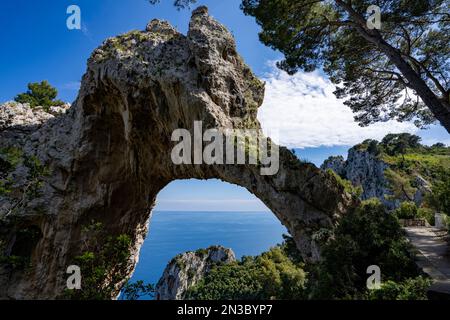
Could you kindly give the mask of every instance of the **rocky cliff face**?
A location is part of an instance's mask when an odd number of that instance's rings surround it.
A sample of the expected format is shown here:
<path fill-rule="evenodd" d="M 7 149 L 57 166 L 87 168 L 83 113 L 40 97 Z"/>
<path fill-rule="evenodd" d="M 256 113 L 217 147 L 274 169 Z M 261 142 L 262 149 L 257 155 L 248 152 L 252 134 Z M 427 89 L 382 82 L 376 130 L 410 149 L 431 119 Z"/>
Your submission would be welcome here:
<path fill-rule="evenodd" d="M 363 192 L 360 199 L 365 200 L 372 198 L 377 198 L 391 210 L 398 207 L 402 200 L 413 200 L 419 205 L 422 201 L 425 194 L 431 191 L 429 182 L 416 173 L 414 179 L 417 190 L 412 199 L 398 199 L 394 197 L 391 187 L 391 183 L 386 174 L 386 170 L 390 168 L 389 164 L 383 161 L 381 157 L 372 153 L 365 149 L 355 146 L 349 150 L 347 161 L 342 156 L 330 157 L 322 164 L 321 169 L 331 169 L 343 178 L 351 181 L 353 185 L 363 187 Z"/>
<path fill-rule="evenodd" d="M 16 107 L 33 116 L 25 117 L 19 112 L 9 112 L 10 106 L 2 106 L 0 140 L 1 161 L 0 213 L 0 298 L 61 298 L 66 288 L 67 268 L 93 256 L 87 251 L 93 241 L 97 249 L 93 257 L 102 256 L 101 247 L 108 239 L 125 235 L 131 239 L 126 264 L 104 279 L 98 285 L 102 288 L 108 285 L 115 287 L 111 296 L 115 296 L 132 272 L 139 256 L 139 249 L 147 232 L 147 226 L 157 193 L 172 181 L 179 179 L 218 179 L 242 186 L 261 199 L 289 230 L 306 261 L 320 260 L 320 246 L 313 235 L 323 229 L 332 229 L 342 215 L 355 203 L 333 176 L 323 172 L 312 165 L 301 163 L 287 148 L 279 148 L 280 169 L 276 175 L 262 176 L 258 165 L 240 165 L 174 164 L 171 158 L 173 130 L 183 128 L 194 134 L 194 121 L 203 121 L 204 129 L 258 128 L 257 111 L 263 100 L 264 87 L 237 53 L 234 39 L 225 27 L 209 16 L 206 7 L 201 7 L 193 12 L 187 35 L 181 34 L 165 21 L 152 20 L 144 31 L 135 31 L 106 40 L 90 57 L 77 99 L 64 115 L 45 119 L 25 106 Z M 100 238 L 85 235 L 94 220 L 108 237 Z M 27 262 L 23 268 L 17 268 L 17 258 Z"/>
<path fill-rule="evenodd" d="M 188 289 L 194 286 L 217 264 L 226 264 L 236 261 L 234 252 L 230 249 L 219 246 L 214 246 L 207 249 L 199 250 L 195 252 L 187 252 L 179 255 L 170 261 L 156 287 L 156 300 L 183 300 Z"/>
<path fill-rule="evenodd" d="M 12 127 L 17 128 L 22 126 L 26 131 L 26 129 L 34 131 L 48 121 L 56 116 L 64 114 L 71 106 L 68 104 L 61 106 L 51 106 L 47 112 L 41 107 L 32 108 L 27 104 L 23 104 L 15 102 L 5 102 L 0 109 L 0 132 Z"/>

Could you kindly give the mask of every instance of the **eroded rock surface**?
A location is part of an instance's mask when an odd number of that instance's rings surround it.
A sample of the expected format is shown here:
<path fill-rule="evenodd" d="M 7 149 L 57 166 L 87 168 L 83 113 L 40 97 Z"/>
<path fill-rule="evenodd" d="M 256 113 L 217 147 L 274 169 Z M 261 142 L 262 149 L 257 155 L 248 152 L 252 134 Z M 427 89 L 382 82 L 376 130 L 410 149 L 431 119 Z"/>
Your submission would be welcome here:
<path fill-rule="evenodd" d="M 317 261 L 320 257 L 320 244 L 314 234 L 333 227 L 353 202 L 333 176 L 300 161 L 286 148 L 280 148 L 280 169 L 276 175 L 262 176 L 258 165 L 174 165 L 170 156 L 173 145 L 171 135 L 174 129 L 185 128 L 192 132 L 194 121 L 202 120 L 204 128 L 258 128 L 257 111 L 264 98 L 264 84 L 258 80 L 236 51 L 235 41 L 229 31 L 210 16 L 205 7 L 194 10 L 187 35 L 181 34 L 165 21 L 152 20 L 144 31 L 134 31 L 105 41 L 90 57 L 77 99 L 65 114 L 55 117 L 50 116 L 37 124 L 34 118 L 18 123 L 16 114 L 6 122 L 1 112 L 0 149 L 2 153 L 2 187 L 0 195 L 0 233 L 2 261 L 0 268 L 0 298 L 59 298 L 66 288 L 67 267 L 75 262 L 75 258 L 84 252 L 87 239 L 83 232 L 94 221 L 101 223 L 104 232 L 112 237 L 127 234 L 131 239 L 128 263 L 120 272 L 123 281 L 105 279 L 104 282 L 113 281 L 117 292 L 132 272 L 139 256 L 139 249 L 147 232 L 147 225 L 157 193 L 172 181 L 179 179 L 206 179 L 215 178 L 245 187 L 265 203 L 289 230 L 306 261 Z M 16 268 L 10 257 L 26 257 L 26 268 Z"/>
<path fill-rule="evenodd" d="M 156 300 L 180 300 L 184 299 L 188 289 L 194 286 L 215 266 L 219 264 L 227 264 L 236 261 L 235 253 L 230 249 L 219 246 L 214 246 L 209 248 L 192 252 L 188 252 L 178 255 L 169 262 L 161 278 L 158 282 L 156 288 Z"/>
<path fill-rule="evenodd" d="M 346 162 L 342 156 L 332 157 L 328 158 L 321 167 L 323 169 L 331 169 L 345 179 L 349 180 L 356 186 L 362 186 L 363 190 L 361 197 L 364 200 L 372 198 L 378 198 L 386 205 L 390 208 L 394 208 L 396 204 L 386 198 L 391 192 L 389 189 L 389 183 L 385 175 L 385 171 L 388 167 L 388 164 L 384 162 L 375 155 L 365 150 L 360 150 L 357 148 L 351 148 L 348 153 L 348 156 Z"/>
<path fill-rule="evenodd" d="M 418 206 L 422 203 L 425 195 L 431 193 L 431 184 L 420 175 L 414 172 L 414 183 L 416 191 L 411 199 L 406 198 L 400 199 L 393 196 L 391 182 L 386 174 L 386 170 L 391 169 L 390 165 L 380 157 L 364 149 L 355 146 L 349 150 L 347 160 L 340 156 L 332 156 L 325 160 L 321 167 L 323 170 L 330 169 L 345 179 L 351 181 L 353 185 L 362 187 L 363 191 L 361 195 L 361 200 L 366 200 L 372 198 L 378 198 L 388 209 L 393 210 L 400 206 L 402 201 L 414 201 Z"/>

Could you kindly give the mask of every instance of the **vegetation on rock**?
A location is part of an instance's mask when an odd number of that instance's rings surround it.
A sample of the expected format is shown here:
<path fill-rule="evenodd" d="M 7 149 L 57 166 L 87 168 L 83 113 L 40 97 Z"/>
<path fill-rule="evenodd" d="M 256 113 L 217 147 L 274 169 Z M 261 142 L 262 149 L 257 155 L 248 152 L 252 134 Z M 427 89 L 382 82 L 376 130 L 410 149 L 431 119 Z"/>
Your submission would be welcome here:
<path fill-rule="evenodd" d="M 68 298 L 78 300 L 108 300 L 118 295 L 118 290 L 117 283 L 121 283 L 127 274 L 127 269 L 129 265 L 130 251 L 132 242 L 130 237 L 125 234 L 121 234 L 115 237 L 109 236 L 105 230 L 102 223 L 93 220 L 90 224 L 85 226 L 82 231 L 85 239 L 82 253 L 74 259 L 73 264 L 80 266 L 83 277 L 81 290 L 67 290 L 66 294 Z M 136 297 L 141 289 L 139 283 L 132 287 L 129 283 L 127 293 L 131 297 Z M 147 287 L 142 288 L 147 289 Z"/>
<path fill-rule="evenodd" d="M 426 299 L 426 291 L 432 281 L 421 275 L 415 264 L 413 254 L 395 215 L 390 214 L 377 198 L 362 203 L 355 211 L 343 218 L 333 237 L 329 238 L 323 250 L 323 260 L 318 264 L 304 263 L 292 238 L 286 236 L 283 243 L 256 257 L 244 257 L 241 261 L 215 267 L 195 286 L 189 289 L 187 297 L 191 299 L 209 300 L 216 299 L 388 299 L 411 300 Z M 380 289 L 372 290 L 367 289 L 366 282 L 368 277 L 367 267 L 371 265 L 379 265 L 382 275 L 382 285 Z"/>
<path fill-rule="evenodd" d="M 33 108 L 38 106 L 43 107 L 47 111 L 52 106 L 59 106 L 64 104 L 64 102 L 60 100 L 55 100 L 58 94 L 57 89 L 52 86 L 45 80 L 41 82 L 31 83 L 28 84 L 28 91 L 20 94 L 16 96 L 14 100 L 19 103 L 28 103 Z"/>
<path fill-rule="evenodd" d="M 48 167 L 39 160 L 36 156 L 24 154 L 24 153 L 20 148 L 12 147 L 0 148 L 0 197 L 9 197 L 13 204 L 12 206 L 4 215 L 0 216 L 1 220 L 17 211 L 21 208 L 26 206 L 28 202 L 40 196 L 41 194 L 44 183 L 44 179 L 50 175 L 50 171 Z M 26 181 L 19 185 L 17 185 L 17 181 L 14 180 L 14 171 L 18 168 L 27 172 Z"/>
<path fill-rule="evenodd" d="M 386 199 L 394 203 L 394 209 L 403 206 L 400 211 L 404 210 L 408 204 L 412 208 L 417 206 L 415 213 L 408 215 L 412 218 L 419 217 L 426 218 L 429 222 L 434 220 L 434 214 L 430 211 L 448 213 L 450 209 L 448 202 L 450 191 L 450 148 L 441 143 L 429 146 L 420 144 L 420 137 L 406 133 L 400 134 L 388 134 L 379 142 L 375 140 L 367 140 L 353 147 L 352 150 L 359 152 L 368 152 L 374 160 L 386 166 L 383 173 L 386 185 L 376 185 L 379 189 L 384 188 L 385 194 L 379 197 L 382 201 Z M 338 165 L 346 163 L 343 158 L 330 157 L 324 164 L 323 168 L 332 168 L 344 177 L 349 174 Z M 350 181 L 346 187 L 347 192 L 352 192 L 352 187 Z M 356 167 L 352 170 L 362 169 L 361 175 L 365 175 L 365 171 L 373 168 L 363 169 Z M 405 218 L 404 212 L 399 212 L 401 218 Z M 376 183 L 380 184 L 382 182 L 376 179 Z M 340 181 L 345 184 L 345 178 Z M 353 174 L 359 179 L 360 175 Z M 413 201 L 416 206 L 411 206 Z M 361 183 L 361 180 L 353 182 Z"/>
<path fill-rule="evenodd" d="M 428 204 L 439 212 L 444 213 L 450 216 L 450 171 L 442 171 L 440 176 L 438 176 L 438 181 L 435 182 L 432 187 L 432 193 L 428 196 L 427 201 Z"/>
<path fill-rule="evenodd" d="M 274 248 L 256 257 L 244 257 L 241 261 L 217 266 L 211 270 L 201 282 L 189 290 L 187 294 L 188 299 L 210 300 L 221 299 L 303 299 L 306 278 L 306 274 L 300 265 L 294 263 L 288 256 L 285 244 Z"/>
<path fill-rule="evenodd" d="M 345 191 L 350 194 L 356 197 L 360 197 L 364 189 L 360 186 L 355 186 L 348 180 L 343 178 L 336 173 L 332 170 L 331 169 L 327 169 L 327 173 L 333 175 L 338 182 L 340 184 L 343 186 Z"/>

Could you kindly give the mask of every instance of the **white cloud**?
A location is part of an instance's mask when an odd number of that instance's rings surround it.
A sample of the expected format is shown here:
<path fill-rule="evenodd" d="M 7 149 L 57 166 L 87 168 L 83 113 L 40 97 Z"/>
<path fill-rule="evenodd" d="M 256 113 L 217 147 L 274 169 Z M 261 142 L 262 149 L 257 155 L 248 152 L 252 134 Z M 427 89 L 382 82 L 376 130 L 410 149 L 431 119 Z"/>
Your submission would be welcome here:
<path fill-rule="evenodd" d="M 280 70 L 271 61 L 270 70 L 263 78 L 266 83 L 266 96 L 258 116 L 263 128 L 269 135 L 274 132 L 278 132 L 280 143 L 285 146 L 298 148 L 326 146 L 354 145 L 368 138 L 381 140 L 387 133 L 397 133 L 404 132 L 415 133 L 419 130 L 411 123 L 401 123 L 394 121 L 373 124 L 368 127 L 360 127 L 354 120 L 352 111 L 333 95 L 334 85 L 317 71 L 310 73 L 299 72 L 293 77 Z"/>
<path fill-rule="evenodd" d="M 78 81 L 71 81 L 62 85 L 61 88 L 63 90 L 71 90 L 76 91 L 74 90 L 79 90 L 81 83 Z"/>

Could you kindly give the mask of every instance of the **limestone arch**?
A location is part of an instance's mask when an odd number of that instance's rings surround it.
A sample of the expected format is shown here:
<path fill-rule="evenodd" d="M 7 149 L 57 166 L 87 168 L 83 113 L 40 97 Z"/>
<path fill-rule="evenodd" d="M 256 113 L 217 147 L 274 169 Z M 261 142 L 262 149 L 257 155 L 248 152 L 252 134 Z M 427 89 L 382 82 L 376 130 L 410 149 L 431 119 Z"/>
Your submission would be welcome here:
<path fill-rule="evenodd" d="M 39 140 L 32 135 L 23 137 L 22 147 L 42 161 L 51 171 L 51 176 L 45 177 L 42 195 L 26 205 L 14 218 L 28 221 L 41 230 L 42 236 L 33 251 L 31 259 L 35 268 L 25 273 L 18 272 L 11 278 L 0 276 L 0 297 L 25 298 L 58 298 L 65 289 L 66 269 L 80 252 L 82 227 L 93 219 L 101 221 L 110 235 L 129 234 L 132 238 L 129 265 L 124 275 L 124 281 L 133 271 L 140 247 L 147 232 L 146 224 L 159 191 L 172 181 L 182 179 L 219 179 L 245 188 L 265 203 L 292 235 L 304 259 L 313 262 L 320 260 L 320 244 L 317 236 L 324 229 L 333 229 L 341 217 L 354 202 L 333 176 L 321 171 L 313 165 L 299 161 L 287 148 L 279 147 L 279 168 L 277 175 L 262 176 L 257 165 L 174 165 L 170 156 L 173 145 L 171 135 L 174 129 L 184 128 L 192 132 L 194 121 L 202 120 L 205 128 L 231 129 L 236 128 L 261 128 L 257 118 L 257 109 L 263 103 L 264 85 L 252 72 L 237 53 L 234 39 L 225 27 L 209 16 L 206 8 L 202 7 L 193 12 L 188 34 L 183 36 L 165 21 L 152 20 L 144 31 L 137 31 L 106 40 L 90 57 L 78 97 L 67 113 L 44 124 L 38 132 Z M 7 143 L 9 134 L 19 128 L 10 128 L 2 134 L 2 143 Z M 45 209 L 45 214 L 35 212 L 37 207 Z M 123 280 L 115 283 L 119 291 Z"/>

